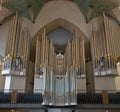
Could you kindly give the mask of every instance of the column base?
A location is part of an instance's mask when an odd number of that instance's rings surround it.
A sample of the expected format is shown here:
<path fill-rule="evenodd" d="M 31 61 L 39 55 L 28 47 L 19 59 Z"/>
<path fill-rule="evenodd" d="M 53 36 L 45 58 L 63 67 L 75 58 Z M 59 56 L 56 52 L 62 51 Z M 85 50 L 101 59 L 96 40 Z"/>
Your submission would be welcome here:
<path fill-rule="evenodd" d="M 34 80 L 34 93 L 42 93 L 43 91 L 43 77 L 40 77 L 40 75 L 35 75 Z"/>
<path fill-rule="evenodd" d="M 24 76 L 16 75 L 12 75 L 11 74 L 3 76 L 5 77 L 4 91 L 5 92 L 11 92 L 13 90 L 18 90 L 18 92 L 25 92 L 25 85 L 26 77 Z"/>
<path fill-rule="evenodd" d="M 25 75 L 25 69 L 22 70 L 24 71 L 15 70 L 11 70 L 11 68 L 7 68 L 9 69 L 3 69 L 1 74 L 4 75 Z"/>

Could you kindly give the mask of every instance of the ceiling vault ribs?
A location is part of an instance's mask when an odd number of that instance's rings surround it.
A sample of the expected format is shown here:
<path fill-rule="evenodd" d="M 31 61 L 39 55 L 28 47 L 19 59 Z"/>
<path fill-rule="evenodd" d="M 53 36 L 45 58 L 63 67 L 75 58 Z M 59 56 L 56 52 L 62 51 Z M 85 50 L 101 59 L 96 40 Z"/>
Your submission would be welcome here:
<path fill-rule="evenodd" d="M 33 22 L 35 22 L 35 19 L 43 6 L 44 6 L 45 3 L 51 1 L 61 1 L 59 0 L 3 0 L 3 1 L 2 5 L 3 3 L 4 8 L 2 6 L 2 12 L 6 12 L 7 9 L 9 9 L 13 11 L 13 12 L 17 12 L 20 13 L 18 14 L 27 18 Z M 101 15 L 103 11 L 108 12 L 113 9 L 119 6 L 119 2 L 117 1 L 120 1 L 120 0 L 62 0 L 65 1 L 75 2 L 77 4 L 80 9 L 86 20 L 86 21 L 90 21 L 91 19 Z M 120 9 L 118 8 L 117 8 L 115 16 L 117 18 L 119 18 L 118 21 L 120 21 L 120 19 L 119 15 L 117 14 L 120 13 Z M 4 23 L 6 23 L 1 21 L 9 20 L 10 19 L 6 19 L 6 16 L 1 17 L 2 15 L 0 14 L 0 22 Z M 112 17 L 112 13 L 113 13 L 115 12 L 110 13 Z M 8 11 L 8 16 L 10 15 Z M 5 10 L 3 9 L 5 8 Z M 116 13 L 117 11 L 118 13 Z M 4 19 L 1 19 L 2 18 Z"/>
<path fill-rule="evenodd" d="M 6 17 L 1 21 L 0 20 L 0 25 L 2 25 L 12 18 L 14 14 L 15 15 L 16 14 L 14 13 Z"/>

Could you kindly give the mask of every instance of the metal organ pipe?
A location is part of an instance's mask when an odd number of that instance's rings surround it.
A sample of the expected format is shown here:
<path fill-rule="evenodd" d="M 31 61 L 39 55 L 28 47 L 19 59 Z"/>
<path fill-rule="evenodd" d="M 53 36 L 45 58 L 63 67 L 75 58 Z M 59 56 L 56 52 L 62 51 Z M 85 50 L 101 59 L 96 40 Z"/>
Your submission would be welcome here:
<path fill-rule="evenodd" d="M 85 47 L 84 42 L 83 35 L 79 33 L 77 29 L 75 29 L 73 40 L 68 40 L 68 41 L 64 54 L 61 54 L 61 51 L 58 52 L 58 54 L 56 54 L 55 48 L 53 40 L 48 40 L 46 32 L 46 29 L 44 28 L 43 32 L 39 34 L 39 33 L 35 36 L 37 36 L 36 51 L 36 67 L 39 60 L 40 62 L 41 60 L 43 75 L 43 85 L 44 83 L 43 90 L 43 96 L 44 94 L 43 104 L 53 105 L 57 105 L 61 103 L 61 105 L 75 105 L 76 103 L 76 79 L 77 75 L 81 76 L 81 72 L 80 72 L 77 70 L 81 70 L 83 75 L 84 73 L 85 75 Z M 55 100 L 59 102 L 55 104 Z M 41 52 L 42 53 L 37 53 L 37 52 Z M 39 39 L 39 42 L 38 41 L 38 37 Z M 40 59 L 40 60 L 38 59 L 39 57 Z M 38 71 L 38 69 L 35 70 Z M 39 38 L 40 37 L 41 35 L 41 38 Z M 38 73 L 40 72 L 35 72 Z M 37 44 L 39 43 L 39 45 Z M 79 72 L 79 74 L 77 73 Z M 42 50 L 39 50 L 40 49 Z M 58 93 L 59 92 L 61 93 Z"/>
<path fill-rule="evenodd" d="M 102 76 L 111 75 L 115 76 L 117 75 L 116 64 L 116 59 L 117 55 L 115 42 L 115 36 L 112 28 L 110 22 L 109 18 L 106 16 L 104 12 L 103 13 L 103 21 L 102 25 L 100 22 L 99 27 L 97 31 L 93 30 L 95 29 L 93 25 L 92 29 L 93 29 L 92 33 L 93 37 L 92 38 L 93 47 L 93 51 L 94 67 L 94 71 L 95 75 L 104 75 Z"/>
<path fill-rule="evenodd" d="M 28 66 L 27 62 L 29 58 L 30 42 L 30 38 L 31 40 L 29 33 L 28 28 L 27 26 L 25 30 L 22 26 L 22 21 L 21 23 L 22 19 L 20 18 L 19 17 L 17 12 L 14 17 L 11 19 L 11 23 L 9 27 L 9 30 L 6 49 L 5 57 L 2 73 L 2 75 L 7 74 L 11 74 L 11 73 L 15 75 L 26 75 L 26 72 L 23 71 L 26 71 L 25 68 L 26 67 Z"/>

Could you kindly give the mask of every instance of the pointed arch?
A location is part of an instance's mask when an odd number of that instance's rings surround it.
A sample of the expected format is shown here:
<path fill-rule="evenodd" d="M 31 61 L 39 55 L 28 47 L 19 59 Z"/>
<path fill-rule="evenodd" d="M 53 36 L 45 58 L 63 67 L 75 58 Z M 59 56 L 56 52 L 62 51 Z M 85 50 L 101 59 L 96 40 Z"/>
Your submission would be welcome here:
<path fill-rule="evenodd" d="M 85 53 L 88 58 L 88 55 L 90 55 L 89 41 L 86 35 L 82 32 L 80 28 L 79 28 L 75 25 L 70 22 L 69 21 L 62 18 L 56 18 L 58 19 L 54 19 L 54 20 L 50 22 L 46 25 L 38 30 L 37 32 L 33 37 L 31 43 L 31 47 L 32 45 L 31 50 L 31 54 L 32 60 L 36 57 L 34 56 L 35 54 L 36 38 L 36 36 L 39 32 L 40 36 L 41 34 L 42 33 L 44 28 L 46 28 L 46 33 L 48 34 L 59 27 L 62 27 L 68 31 L 72 33 L 74 33 L 74 32 L 76 28 L 81 36 L 81 38 L 83 38 L 85 42 Z"/>

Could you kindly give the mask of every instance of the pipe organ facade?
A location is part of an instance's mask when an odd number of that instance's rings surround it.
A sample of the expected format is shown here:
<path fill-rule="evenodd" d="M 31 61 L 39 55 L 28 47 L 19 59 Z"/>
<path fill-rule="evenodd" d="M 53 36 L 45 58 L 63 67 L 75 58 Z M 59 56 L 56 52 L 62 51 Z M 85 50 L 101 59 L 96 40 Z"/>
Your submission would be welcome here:
<path fill-rule="evenodd" d="M 33 66 L 33 72 L 35 72 L 31 74 L 40 79 L 42 84 L 41 92 L 43 96 L 43 105 L 58 106 L 71 106 L 77 105 L 77 94 L 78 90 L 79 82 L 85 80 L 89 80 L 86 75 L 94 75 L 94 77 L 99 76 L 112 76 L 116 77 L 118 75 L 117 68 L 117 59 L 120 55 L 119 42 L 120 42 L 119 35 L 114 32 L 111 26 L 109 18 L 103 13 L 103 19 L 99 26 L 98 30 L 95 30 L 94 24 L 92 27 L 92 36 L 91 40 L 86 41 L 85 36 L 81 32 L 79 28 L 74 26 L 73 37 L 72 39 L 68 39 L 64 49 L 57 49 L 54 40 L 48 38 L 48 29 L 47 25 L 42 28 L 35 34 L 33 38 L 35 39 L 34 44 L 34 48 L 31 44 L 32 42 L 28 28 L 28 26 L 24 27 L 24 23 L 17 13 L 11 20 L 5 55 L 4 60 L 2 63 L 2 75 L 7 77 L 7 75 L 21 76 L 30 77 L 29 73 L 31 57 L 30 53 L 34 53 L 34 60 L 32 60 Z M 87 65 L 86 46 L 87 42 L 92 45 L 91 53 L 88 57 L 93 59 L 93 64 Z M 94 67 L 93 68 L 94 73 L 89 74 L 89 73 L 90 65 Z M 91 82 L 89 81 L 84 82 L 86 85 L 93 82 L 94 78 Z M 35 52 L 31 52 L 33 47 Z M 31 86 L 34 82 L 30 82 Z M 7 85 L 7 80 L 6 83 Z"/>
<path fill-rule="evenodd" d="M 30 47 L 30 35 L 28 31 L 28 28 L 27 27 L 23 29 L 22 27 L 23 23 L 21 19 L 19 17 L 17 13 L 16 14 L 11 20 L 11 23 L 9 29 L 9 33 L 7 43 L 5 55 L 3 66 L 2 75 L 7 75 L 11 74 L 16 75 L 26 75 L 26 70 L 28 66 L 29 53 Z"/>
<path fill-rule="evenodd" d="M 85 77 L 85 54 L 84 39 L 78 35 L 78 32 L 76 28 L 75 33 L 73 39 L 74 40 L 68 40 L 66 48 L 64 52 L 60 50 L 56 51 L 55 48 L 55 46 L 53 40 L 48 40 L 46 33 L 46 29 L 44 27 L 43 34 L 42 32 L 41 36 L 39 32 L 36 36 L 37 39 L 36 44 L 36 51 L 35 70 L 35 74 L 38 76 L 42 76 L 43 78 L 43 90 L 42 92 L 44 96 L 43 101 L 43 105 L 62 105 L 60 106 L 69 105 L 77 105 L 76 95 L 77 91 L 76 85 L 76 81 L 78 77 Z"/>
<path fill-rule="evenodd" d="M 96 32 L 93 24 L 93 28 L 92 35 L 93 33 L 92 40 L 93 55 L 94 71 L 95 76 L 104 76 L 109 75 L 114 76 L 118 75 L 117 68 L 117 57 L 119 57 L 120 53 L 119 55 L 118 46 L 119 44 L 115 42 L 116 40 L 119 41 L 120 39 L 116 36 L 115 35 L 114 31 L 110 23 L 110 22 L 109 18 L 104 14 L 106 13 L 103 13 L 103 18 L 102 23 L 99 24 L 99 28 Z"/>

